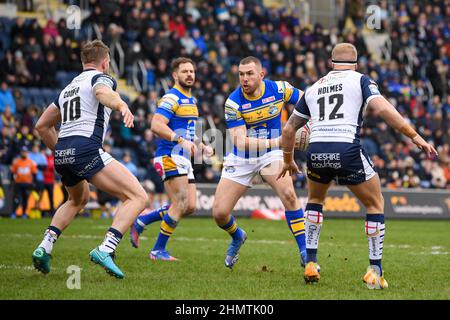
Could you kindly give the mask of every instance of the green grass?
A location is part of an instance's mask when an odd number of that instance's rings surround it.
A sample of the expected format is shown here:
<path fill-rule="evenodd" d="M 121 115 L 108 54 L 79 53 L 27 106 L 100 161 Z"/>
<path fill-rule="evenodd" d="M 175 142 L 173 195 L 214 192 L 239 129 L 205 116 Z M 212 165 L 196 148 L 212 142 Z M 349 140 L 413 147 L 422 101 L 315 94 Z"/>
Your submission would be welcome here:
<path fill-rule="evenodd" d="M 168 247 L 171 253 L 181 261 L 175 262 L 149 261 L 148 254 L 158 233 L 159 223 L 152 225 L 145 232 L 139 249 L 131 248 L 127 234 L 120 245 L 116 261 L 125 274 L 125 280 L 119 280 L 109 276 L 98 266 L 89 262 L 88 253 L 101 242 L 110 221 L 78 218 L 63 234 L 57 242 L 53 251 L 52 270 L 49 275 L 43 275 L 32 269 L 31 253 L 41 241 L 43 232 L 49 223 L 49 219 L 35 220 L 20 220 L 0 219 L 0 299 L 224 299 L 431 299 L 450 299 L 450 221 L 387 221 L 383 266 L 390 287 L 386 290 L 369 291 L 361 280 L 368 264 L 367 243 L 364 232 L 364 220 L 326 220 L 321 235 L 318 259 L 322 269 L 320 283 L 313 285 L 305 285 L 299 263 L 297 247 L 284 221 L 267 221 L 238 218 L 238 222 L 247 232 L 249 237 L 241 252 L 241 258 L 232 271 L 224 267 L 223 260 L 230 238 L 225 232 L 217 227 L 211 218 L 190 218 L 182 221 Z M 81 267 L 81 290 L 69 290 L 65 284 L 69 276 L 66 271 L 71 264 Z"/>

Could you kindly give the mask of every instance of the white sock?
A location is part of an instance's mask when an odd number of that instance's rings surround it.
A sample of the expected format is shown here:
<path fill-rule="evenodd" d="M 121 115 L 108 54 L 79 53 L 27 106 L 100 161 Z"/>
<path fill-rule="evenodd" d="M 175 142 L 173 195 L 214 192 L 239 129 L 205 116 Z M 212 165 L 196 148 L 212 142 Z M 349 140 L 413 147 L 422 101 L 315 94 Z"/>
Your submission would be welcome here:
<path fill-rule="evenodd" d="M 365 228 L 368 241 L 369 257 L 370 260 L 381 260 L 382 258 L 384 240 L 385 230 L 385 224 L 383 223 L 371 221 L 366 221 Z"/>
<path fill-rule="evenodd" d="M 103 252 L 110 253 L 111 253 L 115 252 L 116 248 L 119 243 L 121 239 L 114 234 L 113 232 L 109 231 L 108 231 L 102 243 L 99 247 L 99 250 Z"/>
<path fill-rule="evenodd" d="M 306 240 L 306 249 L 313 249 L 318 250 L 318 245 L 321 227 L 322 227 L 323 217 L 322 213 L 317 211 L 307 210 L 305 212 L 305 218 Z"/>
<path fill-rule="evenodd" d="M 47 229 L 44 234 L 44 236 L 43 240 L 39 246 L 40 247 L 44 248 L 47 254 L 51 254 L 53 247 L 53 246 L 56 241 L 58 237 L 56 233 L 54 231 L 50 230 Z"/>

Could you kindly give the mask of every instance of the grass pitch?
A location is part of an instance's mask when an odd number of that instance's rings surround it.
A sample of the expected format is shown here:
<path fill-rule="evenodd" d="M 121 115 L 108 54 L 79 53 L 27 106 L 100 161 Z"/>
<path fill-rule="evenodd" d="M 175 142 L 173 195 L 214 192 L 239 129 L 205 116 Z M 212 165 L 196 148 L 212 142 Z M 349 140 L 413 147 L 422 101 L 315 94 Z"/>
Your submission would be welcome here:
<path fill-rule="evenodd" d="M 33 269 L 30 256 L 42 239 L 42 235 L 51 220 L 20 220 L 0 219 L 0 299 L 154 299 L 161 300 L 184 299 L 288 299 L 389 299 L 450 299 L 450 221 L 413 221 L 387 220 L 383 260 L 385 276 L 389 283 L 388 290 L 372 291 L 367 289 L 361 280 L 368 264 L 367 242 L 364 232 L 364 220 L 325 220 L 321 235 L 318 258 L 321 266 L 321 279 L 318 284 L 305 285 L 295 242 L 284 221 L 267 221 L 240 218 L 237 223 L 248 232 L 248 239 L 241 251 L 240 259 L 232 271 L 225 267 L 223 261 L 230 238 L 225 232 L 217 227 L 211 218 L 189 218 L 182 221 L 167 246 L 171 254 L 181 260 L 176 262 L 152 261 L 147 257 L 159 231 L 159 223 L 152 224 L 144 233 L 139 250 L 132 248 L 129 242 L 129 234 L 125 235 L 118 249 L 116 262 L 126 275 L 124 280 L 112 279 L 103 269 L 89 261 L 88 253 L 101 242 L 111 221 L 79 217 L 64 233 L 54 247 L 50 273 L 44 276 Z M 73 264 L 81 268 L 81 289 L 67 289 L 69 275 L 66 269 Z"/>

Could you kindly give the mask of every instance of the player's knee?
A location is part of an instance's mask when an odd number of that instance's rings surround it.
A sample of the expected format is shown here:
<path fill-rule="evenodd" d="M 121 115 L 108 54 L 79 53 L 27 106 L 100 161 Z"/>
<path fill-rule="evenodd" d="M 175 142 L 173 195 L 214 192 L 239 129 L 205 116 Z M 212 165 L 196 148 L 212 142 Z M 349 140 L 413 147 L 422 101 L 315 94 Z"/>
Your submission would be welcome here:
<path fill-rule="evenodd" d="M 89 200 L 89 192 L 84 192 L 80 197 L 74 198 L 73 197 L 72 201 L 74 205 L 75 206 L 80 209 L 84 208 L 87 204 Z"/>
<path fill-rule="evenodd" d="M 189 205 L 188 203 L 186 210 L 185 215 L 189 215 L 194 213 L 196 209 L 196 208 L 195 204 L 190 203 Z"/>
<path fill-rule="evenodd" d="M 290 207 L 288 208 L 295 207 L 296 207 L 297 201 L 297 196 L 294 190 L 288 189 L 284 190 L 283 190 L 280 196 L 281 200 L 285 207 Z"/>
<path fill-rule="evenodd" d="M 141 189 L 136 191 L 134 197 L 133 195 L 133 200 L 136 201 L 142 209 L 142 210 L 146 207 L 148 199 L 148 198 L 147 194 L 143 188 L 139 188 Z"/>
<path fill-rule="evenodd" d="M 366 208 L 369 212 L 384 212 L 384 199 L 382 195 L 377 195 L 375 194 L 368 197 L 362 201 Z"/>
<path fill-rule="evenodd" d="M 226 218 L 230 214 L 219 202 L 215 201 L 213 205 L 212 213 L 214 218 L 217 220 L 222 220 Z"/>

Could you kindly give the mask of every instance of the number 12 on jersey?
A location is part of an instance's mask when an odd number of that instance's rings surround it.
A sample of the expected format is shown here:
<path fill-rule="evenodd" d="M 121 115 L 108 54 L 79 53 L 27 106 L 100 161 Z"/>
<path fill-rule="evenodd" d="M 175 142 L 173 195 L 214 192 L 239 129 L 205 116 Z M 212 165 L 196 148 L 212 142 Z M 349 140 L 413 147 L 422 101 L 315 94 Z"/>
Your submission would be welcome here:
<path fill-rule="evenodd" d="M 328 101 L 329 105 L 331 105 L 336 104 L 329 115 L 329 120 L 339 119 L 344 117 L 344 113 L 337 113 L 340 107 L 342 106 L 343 102 L 343 94 L 335 94 L 328 96 Z M 325 120 L 325 104 L 326 96 L 323 96 L 316 101 L 319 105 L 319 121 L 321 121 Z"/>

